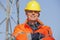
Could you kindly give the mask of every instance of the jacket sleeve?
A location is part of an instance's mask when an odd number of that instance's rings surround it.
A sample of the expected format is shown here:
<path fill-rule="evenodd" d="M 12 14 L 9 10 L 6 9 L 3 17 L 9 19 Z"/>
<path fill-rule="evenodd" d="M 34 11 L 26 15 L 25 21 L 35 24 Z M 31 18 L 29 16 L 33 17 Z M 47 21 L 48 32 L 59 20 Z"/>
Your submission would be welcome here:
<path fill-rule="evenodd" d="M 19 25 L 17 25 L 14 30 L 13 32 L 13 36 L 16 37 L 18 34 L 20 30 Z"/>
<path fill-rule="evenodd" d="M 49 26 L 45 26 L 46 31 L 47 29 L 48 34 L 44 36 L 46 37 L 42 38 L 42 40 L 55 40 L 52 35 L 52 31 L 50 27 Z"/>

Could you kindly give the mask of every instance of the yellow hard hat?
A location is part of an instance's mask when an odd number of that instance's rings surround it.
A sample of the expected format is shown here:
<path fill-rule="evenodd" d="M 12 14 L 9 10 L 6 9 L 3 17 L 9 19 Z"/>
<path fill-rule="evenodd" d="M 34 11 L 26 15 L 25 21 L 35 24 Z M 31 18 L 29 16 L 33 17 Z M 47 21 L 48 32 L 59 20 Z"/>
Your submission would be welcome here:
<path fill-rule="evenodd" d="M 26 6 L 25 10 L 32 10 L 37 11 L 41 11 L 41 9 L 39 3 L 34 0 L 32 0 L 29 2 L 28 3 Z"/>

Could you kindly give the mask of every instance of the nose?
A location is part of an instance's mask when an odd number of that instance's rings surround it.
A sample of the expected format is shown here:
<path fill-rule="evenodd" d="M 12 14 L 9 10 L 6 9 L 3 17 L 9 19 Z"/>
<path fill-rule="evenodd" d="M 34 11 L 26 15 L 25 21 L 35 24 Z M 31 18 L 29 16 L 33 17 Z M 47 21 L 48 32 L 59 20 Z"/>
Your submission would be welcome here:
<path fill-rule="evenodd" d="M 35 12 L 32 12 L 32 15 L 35 15 Z"/>
<path fill-rule="evenodd" d="M 34 15 L 36 14 L 31 14 Z"/>

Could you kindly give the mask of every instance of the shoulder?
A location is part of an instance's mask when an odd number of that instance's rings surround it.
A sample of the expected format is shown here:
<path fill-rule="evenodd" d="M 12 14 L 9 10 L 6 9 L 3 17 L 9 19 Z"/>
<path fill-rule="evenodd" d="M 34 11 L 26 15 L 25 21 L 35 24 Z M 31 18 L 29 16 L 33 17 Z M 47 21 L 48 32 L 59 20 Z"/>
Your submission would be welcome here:
<path fill-rule="evenodd" d="M 43 25 L 42 27 L 43 29 L 47 29 L 47 30 L 51 29 L 51 27 L 47 25 Z"/>
<path fill-rule="evenodd" d="M 25 24 L 19 24 L 15 26 L 15 29 L 23 29 Z"/>

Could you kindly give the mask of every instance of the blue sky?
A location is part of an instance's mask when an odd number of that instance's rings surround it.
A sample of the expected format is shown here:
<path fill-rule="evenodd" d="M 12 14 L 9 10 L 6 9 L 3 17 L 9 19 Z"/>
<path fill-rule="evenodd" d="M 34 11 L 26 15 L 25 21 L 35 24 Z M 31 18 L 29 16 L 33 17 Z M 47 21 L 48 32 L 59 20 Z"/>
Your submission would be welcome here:
<path fill-rule="evenodd" d="M 54 38 L 57 40 L 60 40 L 60 30 L 59 32 L 60 26 L 60 20 L 59 22 L 60 18 L 59 19 L 60 15 L 60 0 L 37 0 L 35 1 L 39 2 L 40 6 L 41 4 L 41 9 L 42 9 L 40 13 L 41 13 L 40 17 L 39 18 L 44 24 L 50 26 L 52 30 Z M 30 0 L 21 0 L 19 1 L 20 3 L 20 15 L 19 13 L 20 17 L 20 23 L 22 23 L 26 20 L 26 16 L 24 10 L 24 9 L 26 5 Z M 17 17 L 16 16 L 16 9 L 15 0 L 14 0 L 13 5 L 9 5 L 11 6 L 11 15 L 9 16 L 12 16 L 16 22 Z M 0 7 L 0 22 L 6 17 L 6 13 L 3 8 Z M 0 26 L 0 32 L 5 32 L 6 29 L 6 24 L 5 26 L 6 23 L 5 22 L 1 25 Z M 7 4 L 6 0 L 0 0 L 0 1 L 5 7 L 6 9 L 6 4 Z M 5 40 L 5 33 L 4 34 L 0 34 L 0 40 L 3 39 L 1 40 Z M 14 23 L 11 19 L 12 29 L 13 32 L 15 25 L 16 27 L 16 23 Z M 10 29 L 9 30 L 10 32 Z"/>

